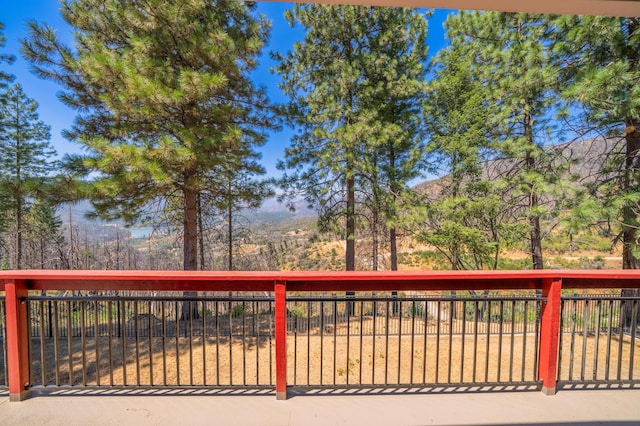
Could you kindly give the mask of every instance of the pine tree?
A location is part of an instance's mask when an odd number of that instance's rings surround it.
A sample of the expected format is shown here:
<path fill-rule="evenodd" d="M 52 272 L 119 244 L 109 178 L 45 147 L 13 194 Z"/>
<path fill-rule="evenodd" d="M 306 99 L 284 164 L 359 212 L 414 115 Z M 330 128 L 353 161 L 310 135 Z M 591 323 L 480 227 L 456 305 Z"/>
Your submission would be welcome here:
<path fill-rule="evenodd" d="M 237 217 L 243 209 L 257 209 L 264 199 L 274 194 L 268 181 L 254 179 L 255 175 L 261 175 L 265 173 L 264 168 L 255 161 L 245 157 L 242 164 L 229 164 L 225 165 L 221 180 L 218 186 L 217 194 L 212 199 L 213 204 L 223 217 L 226 224 L 226 240 L 227 270 L 234 271 L 234 246 Z"/>
<path fill-rule="evenodd" d="M 285 55 L 274 55 L 280 62 L 276 69 L 283 79 L 281 87 L 291 98 L 287 111 L 288 121 L 299 129 L 280 167 L 287 170 L 284 181 L 290 193 L 304 195 L 307 201 L 318 210 L 320 229 L 338 231 L 346 236 L 346 270 L 355 270 L 355 246 L 358 210 L 369 190 L 384 188 L 391 197 L 382 197 L 381 192 L 372 194 L 374 214 L 381 213 L 390 224 L 397 220 L 396 197 L 409 177 L 415 176 L 420 148 L 413 133 L 421 116 L 419 112 L 426 56 L 426 18 L 407 9 L 317 5 L 297 5 L 287 15 L 290 24 L 300 23 L 306 30 L 306 38 Z M 387 209 L 378 212 L 385 204 Z"/>
<path fill-rule="evenodd" d="M 7 83 L 13 81 L 14 77 L 10 74 L 0 68 L 0 91 L 6 88 Z M 12 55 L 0 53 L 0 65 L 4 62 L 10 64 L 15 60 L 15 57 Z M 2 32 L 4 26 L 2 22 L 0 22 L 0 48 L 4 47 L 6 38 Z M 0 102 L 2 102 L 2 99 L 0 99 Z"/>
<path fill-rule="evenodd" d="M 491 147 L 491 130 L 486 127 L 490 116 L 490 107 L 486 100 L 489 96 L 487 89 L 476 77 L 473 71 L 473 57 L 466 54 L 463 39 L 454 39 L 449 47 L 439 53 L 434 60 L 436 69 L 435 75 L 429 86 L 429 91 L 425 104 L 425 124 L 429 137 L 427 152 L 431 173 L 445 177 L 441 190 L 425 195 L 423 216 L 427 226 L 420 234 L 420 240 L 436 247 L 449 261 L 453 270 L 468 269 L 496 268 L 501 244 L 501 229 L 505 226 L 501 218 L 506 207 L 502 202 L 497 186 L 488 181 L 484 170 L 486 158 Z"/>
<path fill-rule="evenodd" d="M 377 224 L 380 211 L 384 220 L 383 226 L 388 229 L 390 262 L 390 270 L 398 270 L 397 243 L 396 239 L 397 229 L 402 223 L 401 210 L 407 206 L 405 199 L 410 198 L 408 182 L 420 175 L 423 167 L 424 136 L 423 115 L 423 102 L 426 90 L 427 56 L 427 19 L 431 14 L 419 14 L 409 9 L 391 8 L 383 11 L 382 16 L 377 18 L 376 24 L 381 32 L 371 40 L 368 54 L 370 65 L 365 68 L 365 76 L 368 86 L 365 95 L 366 103 L 375 106 L 373 124 L 371 130 L 373 136 L 369 152 L 365 157 L 365 173 L 369 176 L 371 197 L 373 201 L 373 215 Z"/>
<path fill-rule="evenodd" d="M 1 96 L 5 101 L 0 107 L 0 192 L 5 194 L 7 202 L 2 204 L 2 209 L 9 212 L 15 225 L 15 246 L 16 250 L 13 267 L 20 270 L 23 266 L 23 254 L 24 216 L 33 200 L 39 198 L 45 198 L 44 184 L 55 166 L 51 159 L 56 153 L 49 144 L 50 134 L 50 127 L 39 120 L 37 111 L 38 105 L 35 101 L 27 97 L 18 83 L 11 87 Z"/>
<path fill-rule="evenodd" d="M 505 158 L 498 169 L 499 177 L 506 180 L 520 215 L 528 224 L 532 265 L 534 269 L 543 269 L 541 219 L 548 214 L 548 208 L 544 204 L 546 194 L 552 191 L 559 167 L 550 167 L 550 155 L 544 148 L 551 138 L 551 114 L 557 106 L 556 86 L 558 70 L 551 58 L 550 47 L 553 27 L 546 16 L 516 13 L 478 12 L 461 12 L 447 19 L 446 26 L 450 37 L 464 39 L 466 54 L 474 58 L 473 71 L 477 73 L 479 79 L 489 90 L 490 97 L 486 100 L 492 107 L 488 126 L 494 130 L 494 146 L 495 158 Z"/>
<path fill-rule="evenodd" d="M 29 269 L 54 269 L 55 263 L 52 263 L 56 257 L 55 248 L 63 243 L 64 238 L 61 232 L 62 222 L 56 210 L 57 205 L 49 200 L 43 199 L 37 199 L 30 207 L 25 219 L 29 242 L 33 247 L 32 253 L 28 262 Z"/>
<path fill-rule="evenodd" d="M 210 176 L 233 157 L 245 155 L 247 146 L 256 147 L 265 142 L 264 130 L 270 126 L 268 103 L 264 92 L 256 88 L 249 77 L 268 35 L 268 26 L 264 19 L 253 14 L 254 5 L 242 2 L 219 0 L 181 0 L 168 3 L 160 0 L 123 2 L 115 0 L 79 0 L 62 3 L 61 10 L 64 18 L 74 30 L 75 50 L 63 45 L 50 27 L 30 22 L 30 36 L 23 44 L 23 53 L 32 63 L 37 74 L 60 84 L 63 88 L 61 100 L 78 111 L 74 126 L 65 133 L 68 138 L 80 142 L 89 153 L 84 163 L 99 173 L 93 183 L 93 206 L 102 218 L 120 217 L 130 224 L 140 219 L 152 203 L 163 200 L 165 205 L 180 206 L 183 232 L 184 270 L 197 269 L 198 255 L 198 198 L 210 185 Z"/>
<path fill-rule="evenodd" d="M 623 244 L 622 268 L 627 269 L 640 269 L 639 229 L 640 223 L 640 164 L 638 160 L 640 153 L 640 47 L 640 18 L 620 18 L 576 16 L 560 16 L 556 21 L 558 28 L 558 40 L 556 47 L 559 64 L 563 66 L 563 75 L 566 88 L 563 94 L 567 100 L 582 106 L 584 124 L 599 134 L 608 136 L 622 142 L 614 144 L 602 171 L 602 176 L 595 184 L 589 204 L 595 199 L 600 200 L 604 215 L 610 218 L 619 225 L 615 239 Z M 594 207 L 590 206 L 588 218 L 592 218 Z"/>

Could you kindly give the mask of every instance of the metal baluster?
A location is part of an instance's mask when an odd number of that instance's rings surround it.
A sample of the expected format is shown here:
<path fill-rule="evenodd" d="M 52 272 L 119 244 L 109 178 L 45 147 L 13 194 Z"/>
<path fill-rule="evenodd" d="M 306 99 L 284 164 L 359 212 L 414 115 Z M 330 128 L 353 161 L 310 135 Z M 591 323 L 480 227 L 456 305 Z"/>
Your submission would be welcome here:
<path fill-rule="evenodd" d="M 178 302 L 177 299 L 174 303 L 175 325 L 175 337 L 174 335 L 175 343 L 175 347 L 176 357 L 175 361 L 176 369 L 176 385 L 180 386 L 181 382 L 180 377 L 181 364 L 180 363 L 180 351 L 179 336 L 181 327 L 180 324 L 180 318 L 181 314 L 179 314 Z"/>
<path fill-rule="evenodd" d="M 323 371 L 324 373 L 323 365 L 324 351 L 323 353 L 324 333 L 324 300 L 320 301 L 321 306 L 320 321 L 320 385 L 324 384 L 323 383 Z"/>
<path fill-rule="evenodd" d="M 189 385 L 193 386 L 193 319 L 194 313 L 192 304 L 198 302 L 190 301 L 188 302 L 189 308 L 189 313 L 188 317 L 189 321 L 189 334 L 188 338 L 189 342 Z M 196 305 L 196 312 L 197 310 L 197 303 Z"/>
<path fill-rule="evenodd" d="M 605 367 L 605 381 L 609 380 L 610 367 L 611 345 L 612 340 L 613 320 L 613 309 L 614 301 L 609 299 L 608 307 L 609 305 L 608 315 L 607 344 L 605 359 L 606 364 Z"/>
<path fill-rule="evenodd" d="M 377 360 L 376 353 L 377 329 L 377 300 L 374 299 L 372 303 L 373 315 L 372 343 L 372 379 L 371 384 L 373 385 L 376 383 L 375 378 L 375 372 L 376 358 Z"/>
<path fill-rule="evenodd" d="M 449 332 L 448 355 L 448 360 L 447 383 L 451 384 L 452 367 L 453 337 L 453 333 L 456 310 L 457 307 L 455 302 L 452 298 L 450 301 L 450 311 Z"/>
<path fill-rule="evenodd" d="M 414 383 L 414 355 L 415 333 L 415 327 L 416 307 L 416 303 L 415 298 L 412 302 L 412 310 L 411 329 L 411 333 L 410 356 L 410 378 L 409 383 L 412 384 Z"/>
<path fill-rule="evenodd" d="M 435 372 L 435 383 L 438 384 L 439 382 L 439 371 L 440 349 L 441 313 L 441 300 L 437 300 L 437 308 L 436 343 L 436 349 Z"/>
<path fill-rule="evenodd" d="M 428 328 L 427 326 L 428 322 L 428 308 L 427 301 L 425 301 L 424 304 L 423 332 L 424 336 L 423 347 L 423 378 L 422 383 L 425 384 L 427 380 L 427 350 Z"/>
<path fill-rule="evenodd" d="M 474 383 L 476 382 L 477 364 L 478 336 L 478 324 L 479 304 L 478 300 L 475 300 L 473 305 L 474 307 L 474 334 L 473 355 L 472 378 L 472 382 Z"/>
<path fill-rule="evenodd" d="M 527 342 L 528 334 L 527 336 L 528 322 L 528 300 L 524 300 L 524 308 L 523 331 L 523 339 L 522 354 L 521 377 L 521 381 L 525 381 L 526 374 L 525 372 L 526 360 L 526 356 L 527 352 L 526 351 Z M 558 360 L 558 369 L 559 371 L 561 363 Z M 562 327 L 561 325 L 560 336 L 562 336 Z M 561 351 L 559 351 L 560 356 Z"/>
<path fill-rule="evenodd" d="M 140 352 L 139 329 L 139 313 L 138 300 L 133 300 L 134 316 L 134 327 L 135 347 L 136 359 L 135 363 L 136 367 L 136 385 L 139 386 L 141 385 L 140 374 Z"/>
<path fill-rule="evenodd" d="M 497 382 L 501 382 L 501 366 L 502 356 L 503 336 L 504 314 L 504 300 L 501 299 L 499 303 L 500 311 L 499 333 L 498 346 L 498 350 L 497 373 Z"/>
<path fill-rule="evenodd" d="M 510 353 L 509 376 L 509 382 L 513 384 L 513 369 L 515 349 L 514 350 L 515 336 L 515 318 L 516 306 L 515 304 L 516 302 L 513 298 L 511 301 L 511 331 L 510 336 L 511 340 L 510 345 Z"/>
<path fill-rule="evenodd" d="M 461 342 L 461 352 L 460 375 L 460 380 L 459 378 L 460 383 L 464 383 L 464 375 L 465 357 L 466 323 L 466 309 L 467 301 L 463 299 L 462 304 L 462 319 Z"/>
<path fill-rule="evenodd" d="M 636 336 L 638 312 L 638 299 L 634 299 L 632 302 L 633 304 L 632 315 L 630 327 L 630 344 L 629 367 L 629 374 L 628 378 L 630 381 L 633 380 L 634 366 L 634 361 L 636 341 Z"/>
<path fill-rule="evenodd" d="M 154 330 L 152 318 L 152 301 L 148 299 L 147 303 L 148 335 L 148 344 L 149 366 L 149 383 L 152 388 L 154 385 L 154 373 L 153 366 L 154 362 L 153 355 L 153 334 Z"/>
<path fill-rule="evenodd" d="M 220 327 L 219 306 L 219 302 L 217 299 L 215 302 L 215 308 L 216 330 L 216 385 L 220 385 L 220 356 L 219 352 L 220 344 Z"/>
<path fill-rule="evenodd" d="M 491 320 L 493 305 L 492 301 L 487 301 L 487 309 L 486 330 L 486 334 L 485 357 L 485 383 L 489 382 L 489 357 L 491 330 Z"/>
<path fill-rule="evenodd" d="M 585 377 L 587 351 L 588 327 L 590 318 L 589 315 L 589 299 L 584 300 L 583 314 L 583 339 L 582 350 L 581 363 L 580 380 L 584 383 Z"/>
<path fill-rule="evenodd" d="M 166 315 L 166 307 L 167 301 L 163 301 L 161 304 L 162 328 L 162 344 L 163 366 L 163 385 L 166 386 L 167 384 L 167 361 L 166 356 L 167 352 L 166 343 L 167 332 Z"/>
<path fill-rule="evenodd" d="M 59 327 L 58 320 L 59 322 L 58 307 L 58 303 L 54 301 L 53 308 L 54 340 L 54 348 L 55 370 L 55 380 L 56 386 L 60 386 L 60 364 L 59 341 Z"/>
<path fill-rule="evenodd" d="M 596 324 L 595 337 L 595 343 L 593 367 L 593 375 L 592 379 L 595 381 L 597 378 L 598 363 L 599 343 L 600 338 L 601 318 L 601 306 L 602 300 L 597 300 L 596 318 L 597 318 Z"/>
<path fill-rule="evenodd" d="M 389 348 L 389 327 L 390 329 L 389 320 L 389 299 L 386 302 L 386 314 L 385 319 L 386 317 L 385 330 L 385 366 L 384 375 L 385 379 L 384 381 L 384 385 L 389 385 L 388 378 L 388 370 Z"/>
<path fill-rule="evenodd" d="M 397 383 L 400 384 L 401 382 L 401 369 L 402 347 L 402 313 L 403 311 L 402 306 L 403 300 L 394 301 L 398 307 L 397 316 L 398 314 L 398 355 L 397 378 Z"/>
<path fill-rule="evenodd" d="M 66 301 L 67 321 L 67 350 L 69 377 L 68 381 L 69 386 L 73 386 L 74 382 L 73 367 L 73 357 L 72 336 L 73 332 L 72 327 L 72 311 L 71 302 L 68 298 Z"/>
<path fill-rule="evenodd" d="M 45 328 L 44 311 L 45 301 L 41 299 L 40 304 L 40 354 L 42 386 L 46 386 L 48 384 L 47 377 L 46 349 Z M 6 378 L 8 370 L 6 364 L 6 350 L 3 352 L 5 353 L 4 362 L 5 364 L 4 369 Z M 4 314 L 6 313 L 2 312 L 2 318 L 5 318 Z M 3 340 L 3 344 L 5 342 L 6 338 Z M 3 336 L 6 336 L 6 332 Z"/>
<path fill-rule="evenodd" d="M 86 332 L 85 328 L 87 324 L 86 323 L 86 304 L 85 300 L 80 300 L 81 318 L 81 328 L 80 326 L 82 349 L 82 376 L 83 374 L 82 382 L 83 386 L 87 386 L 87 376 L 86 353 Z"/>

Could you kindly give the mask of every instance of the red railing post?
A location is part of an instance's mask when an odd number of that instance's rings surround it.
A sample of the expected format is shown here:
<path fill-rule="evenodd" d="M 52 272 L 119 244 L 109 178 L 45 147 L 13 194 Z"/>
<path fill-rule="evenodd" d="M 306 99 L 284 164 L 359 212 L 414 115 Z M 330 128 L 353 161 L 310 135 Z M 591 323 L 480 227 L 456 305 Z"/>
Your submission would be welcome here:
<path fill-rule="evenodd" d="M 22 299 L 27 296 L 28 292 L 24 280 L 5 281 L 6 313 L 7 353 L 8 383 L 9 387 L 10 401 L 20 401 L 27 398 L 29 392 L 26 388 L 29 381 L 28 331 L 27 314 L 27 308 L 26 301 Z"/>
<path fill-rule="evenodd" d="M 275 281 L 275 329 L 276 385 L 276 394 L 277 400 L 287 400 L 287 364 L 286 341 L 287 337 L 286 312 L 286 281 Z"/>
<path fill-rule="evenodd" d="M 542 306 L 540 336 L 539 373 L 539 379 L 542 380 L 542 392 L 546 395 L 554 395 L 556 392 L 560 323 L 561 309 L 561 298 L 562 280 L 559 278 L 544 278 L 542 281 Z"/>

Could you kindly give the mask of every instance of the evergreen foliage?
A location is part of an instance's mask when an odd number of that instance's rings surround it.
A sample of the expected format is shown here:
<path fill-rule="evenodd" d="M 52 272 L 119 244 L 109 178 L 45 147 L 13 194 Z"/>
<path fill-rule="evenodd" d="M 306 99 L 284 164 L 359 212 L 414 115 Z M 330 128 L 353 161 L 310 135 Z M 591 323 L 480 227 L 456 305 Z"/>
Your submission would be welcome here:
<path fill-rule="evenodd" d="M 596 134 L 607 136 L 618 142 L 612 145 L 599 177 L 591 185 L 590 197 L 577 207 L 583 212 L 581 225 L 593 223 L 595 218 L 603 218 L 615 224 L 614 240 L 623 242 L 623 269 L 640 269 L 640 250 L 638 249 L 640 200 L 640 84 L 640 18 L 622 18 L 575 16 L 562 16 L 557 18 L 557 41 L 555 48 L 558 63 L 563 66 L 563 77 L 566 87 L 562 95 L 574 104 L 580 105 L 584 127 Z M 596 205 L 593 200 L 600 200 Z"/>
<path fill-rule="evenodd" d="M 46 184 L 55 165 L 52 159 L 56 153 L 49 144 L 50 134 L 50 127 L 38 119 L 37 103 L 26 95 L 19 84 L 14 84 L 0 96 L 4 101 L 0 106 L 0 192 L 4 198 L 0 207 L 6 220 L 8 215 L 11 219 L 16 249 L 12 267 L 16 269 L 22 269 L 23 236 L 25 232 L 24 217 L 27 213 L 30 205 L 35 199 L 46 199 L 49 195 L 47 189 L 51 186 Z"/>
<path fill-rule="evenodd" d="M 0 90 L 5 89 L 8 83 L 14 80 L 14 76 L 0 68 Z M 0 65 L 4 62 L 10 64 L 15 60 L 15 56 L 6 54 L 0 52 Z M 4 27 L 4 23 L 0 22 L 0 48 L 4 47 L 6 38 L 3 34 L 2 31 Z M 1 98 L 0 102 L 2 102 Z"/>
<path fill-rule="evenodd" d="M 286 171 L 283 182 L 290 195 L 302 194 L 312 207 L 318 209 L 320 230 L 333 230 L 344 234 L 346 242 L 346 270 L 355 270 L 355 245 L 358 214 L 367 199 L 375 217 L 382 217 L 391 227 L 394 241 L 398 198 L 410 178 L 417 175 L 421 146 L 419 119 L 425 72 L 427 26 L 425 16 L 406 9 L 304 4 L 295 6 L 286 16 L 292 26 L 298 23 L 306 29 L 305 39 L 285 55 L 274 54 L 279 63 L 276 70 L 283 78 L 281 87 L 291 100 L 285 111 L 288 121 L 299 130 L 280 165 Z"/>
<path fill-rule="evenodd" d="M 506 195 L 513 198 L 505 201 L 512 207 L 517 217 L 528 226 L 532 265 L 534 269 L 543 269 L 542 245 L 543 233 L 541 219 L 549 214 L 549 207 L 545 205 L 546 195 L 551 194 L 563 168 L 557 164 L 552 165 L 548 150 L 543 149 L 552 139 L 551 115 L 557 107 L 557 67 L 551 59 L 550 43 L 554 28 L 548 16 L 516 13 L 480 12 L 461 12 L 448 18 L 446 24 L 448 35 L 459 43 L 463 55 L 474 59 L 469 68 L 484 88 L 485 104 L 489 109 L 485 128 L 491 131 L 493 158 L 505 160 L 496 163 L 491 180 L 502 180 L 510 190 Z"/>
<path fill-rule="evenodd" d="M 197 269 L 197 225 L 198 195 L 213 187 L 211 177 L 227 163 L 243 164 L 237 159 L 253 153 L 265 141 L 264 131 L 269 127 L 269 105 L 264 91 L 257 88 L 247 75 L 255 68 L 260 51 L 268 36 L 269 24 L 251 11 L 255 7 L 249 3 L 221 0 L 182 0 L 169 3 L 160 0 L 124 2 L 120 1 L 77 0 L 62 2 L 61 9 L 63 17 L 74 30 L 75 48 L 63 45 L 51 27 L 31 22 L 29 37 L 23 43 L 23 52 L 39 76 L 55 81 L 62 86 L 61 101 L 78 111 L 74 126 L 66 132 L 66 137 L 82 144 L 88 153 L 84 164 L 95 173 L 92 198 L 96 213 L 104 219 L 121 218 L 130 224 L 146 216 L 146 209 L 155 202 L 165 207 L 179 206 L 183 232 L 185 269 Z"/>

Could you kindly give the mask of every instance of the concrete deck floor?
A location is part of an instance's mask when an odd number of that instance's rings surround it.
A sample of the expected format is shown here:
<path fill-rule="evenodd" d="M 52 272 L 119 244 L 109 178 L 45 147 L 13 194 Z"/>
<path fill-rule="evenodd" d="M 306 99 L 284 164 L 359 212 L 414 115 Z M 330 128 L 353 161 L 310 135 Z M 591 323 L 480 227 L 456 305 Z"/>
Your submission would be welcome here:
<path fill-rule="evenodd" d="M 546 396 L 538 391 L 464 391 L 443 389 L 424 392 L 373 391 L 365 393 L 352 391 L 314 392 L 291 392 L 288 401 L 277 401 L 273 393 L 264 394 L 248 392 L 240 395 L 218 391 L 213 393 L 206 391 L 60 391 L 37 394 L 23 402 L 9 402 L 8 396 L 0 396 L 0 425 L 7 425 L 273 425 L 501 425 L 505 424 L 530 425 L 534 424 L 585 425 L 605 424 L 622 425 L 640 425 L 640 389 L 561 390 L 554 396 Z"/>

